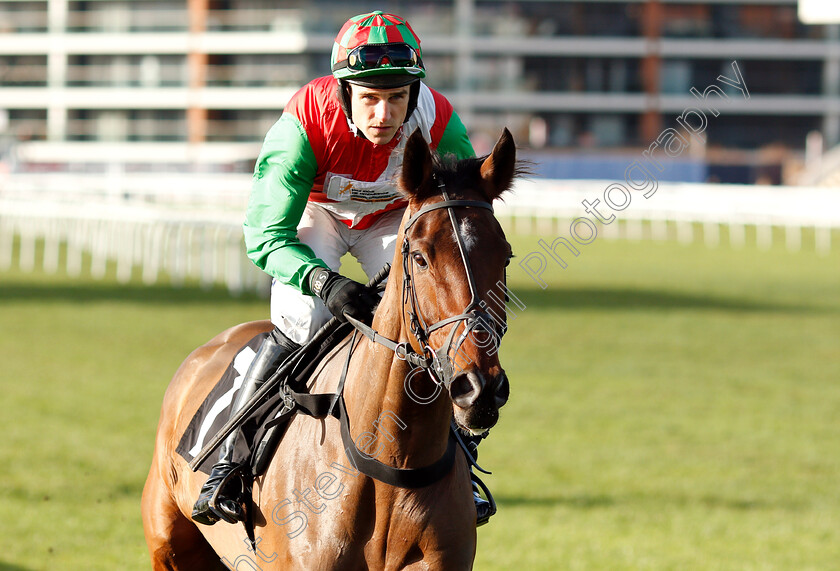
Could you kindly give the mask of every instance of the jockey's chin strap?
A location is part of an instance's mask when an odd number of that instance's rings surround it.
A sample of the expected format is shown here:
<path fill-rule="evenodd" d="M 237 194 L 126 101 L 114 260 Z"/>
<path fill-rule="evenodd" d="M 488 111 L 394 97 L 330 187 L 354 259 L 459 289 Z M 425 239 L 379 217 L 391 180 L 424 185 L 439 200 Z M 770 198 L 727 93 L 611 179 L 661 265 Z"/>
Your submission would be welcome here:
<path fill-rule="evenodd" d="M 505 333 L 505 326 L 495 321 L 488 312 L 481 310 L 474 276 L 454 211 L 455 208 L 464 207 L 481 208 L 493 211 L 492 205 L 485 201 L 449 199 L 442 181 L 439 186 L 444 200 L 422 207 L 409 218 L 404 227 L 404 238 L 401 250 L 403 265 L 402 305 L 407 306 L 408 325 L 419 346 L 423 348 L 423 353 L 417 353 L 409 342 L 398 342 L 385 337 L 357 319 L 347 316 L 348 321 L 371 340 L 392 350 L 398 358 L 427 371 L 436 384 L 448 387 L 456 374 L 449 353 L 458 350 L 472 332 L 493 336 L 497 342 Z M 417 292 L 414 286 L 414 273 L 410 258 L 410 244 L 407 232 L 421 216 L 439 209 L 447 210 L 466 275 L 471 297 L 470 301 L 462 313 L 448 317 L 428 325 L 419 310 Z M 437 351 L 430 346 L 429 337 L 435 331 L 449 325 L 453 325 L 445 343 Z M 464 324 L 463 331 L 456 341 L 460 321 Z"/>

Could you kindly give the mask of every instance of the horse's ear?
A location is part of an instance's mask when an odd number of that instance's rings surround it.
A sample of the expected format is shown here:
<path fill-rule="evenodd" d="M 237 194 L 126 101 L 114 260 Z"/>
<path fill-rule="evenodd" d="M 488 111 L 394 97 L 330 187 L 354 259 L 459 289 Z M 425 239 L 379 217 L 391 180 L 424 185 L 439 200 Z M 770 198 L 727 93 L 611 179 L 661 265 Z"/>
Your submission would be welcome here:
<path fill-rule="evenodd" d="M 491 153 L 483 162 L 480 169 L 480 173 L 484 183 L 485 191 L 491 201 L 496 199 L 505 191 L 509 189 L 516 174 L 516 147 L 511 133 L 505 128 L 500 138 L 494 147 Z"/>
<path fill-rule="evenodd" d="M 407 198 L 417 200 L 422 200 L 429 194 L 429 190 L 432 185 L 432 178 L 433 166 L 430 148 L 419 129 L 416 129 L 409 138 L 406 144 L 402 166 L 402 171 L 400 179 L 400 188 Z"/>

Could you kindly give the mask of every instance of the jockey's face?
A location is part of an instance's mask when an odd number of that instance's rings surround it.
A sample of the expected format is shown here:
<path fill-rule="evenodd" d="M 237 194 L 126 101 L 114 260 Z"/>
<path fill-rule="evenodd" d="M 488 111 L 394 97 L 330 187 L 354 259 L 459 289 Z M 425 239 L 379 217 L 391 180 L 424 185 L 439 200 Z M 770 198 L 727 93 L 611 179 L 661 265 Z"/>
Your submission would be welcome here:
<path fill-rule="evenodd" d="M 408 86 L 391 89 L 377 89 L 351 84 L 351 111 L 354 125 L 372 142 L 379 145 L 389 144 L 405 120 L 408 106 L 409 92 Z"/>

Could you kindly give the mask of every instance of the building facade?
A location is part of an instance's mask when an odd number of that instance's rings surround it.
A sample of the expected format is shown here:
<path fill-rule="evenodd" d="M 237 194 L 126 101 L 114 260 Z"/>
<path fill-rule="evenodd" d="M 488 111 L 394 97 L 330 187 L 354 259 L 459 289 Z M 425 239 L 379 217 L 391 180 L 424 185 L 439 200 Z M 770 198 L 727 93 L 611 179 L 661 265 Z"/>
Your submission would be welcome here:
<path fill-rule="evenodd" d="M 837 25 L 803 25 L 797 18 L 796 0 L 660 0 L 588 1 L 415 0 L 390 2 L 382 8 L 406 17 L 422 39 L 429 84 L 448 95 L 464 119 L 480 152 L 486 149 L 504 125 L 510 127 L 519 142 L 547 156 L 606 154 L 648 147 L 685 109 L 698 105 L 691 88 L 702 90 L 722 75 L 732 77 L 736 61 L 750 94 L 719 108 L 721 115 L 692 147 L 691 159 L 711 166 L 700 176 L 743 183 L 763 177 L 780 182 L 786 161 L 803 154 L 808 133 L 819 132 L 827 148 L 840 142 L 840 33 Z M 199 0 L 173 1 L 149 0 L 0 0 L 0 134 L 29 152 L 29 162 L 92 161 L 112 154 L 115 159 L 153 162 L 203 160 L 247 163 L 290 96 L 312 77 L 329 74 L 329 55 L 335 34 L 347 17 L 372 9 L 371 3 L 327 1 Z"/>

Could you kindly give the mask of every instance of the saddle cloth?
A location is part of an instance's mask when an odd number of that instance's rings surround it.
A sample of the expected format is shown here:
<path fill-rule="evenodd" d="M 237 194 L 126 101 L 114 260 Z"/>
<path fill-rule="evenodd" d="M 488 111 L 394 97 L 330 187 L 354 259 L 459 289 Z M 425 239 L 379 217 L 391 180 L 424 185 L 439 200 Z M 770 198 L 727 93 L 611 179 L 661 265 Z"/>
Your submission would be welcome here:
<path fill-rule="evenodd" d="M 246 373 L 260 345 L 267 334 L 261 333 L 252 339 L 238 351 L 218 382 L 199 407 L 182 436 L 176 449 L 177 453 L 189 463 L 199 453 L 205 444 L 213 438 L 228 420 L 232 414 L 231 410 L 241 387 Z M 258 427 L 252 418 L 244 423 L 237 438 L 233 459 L 235 463 L 243 462 L 249 458 L 255 434 Z M 213 453 L 199 467 L 200 471 L 209 474 L 218 457 L 218 453 Z"/>
<path fill-rule="evenodd" d="M 198 455 L 204 445 L 212 439 L 230 418 L 232 407 L 247 371 L 267 333 L 261 333 L 254 337 L 238 351 L 218 382 L 201 404 L 182 436 L 176 449 L 177 453 L 189 462 Z M 233 456 L 233 463 L 249 463 L 252 469 L 252 475 L 256 476 L 263 472 L 293 413 L 284 407 L 283 395 L 279 389 L 271 392 L 242 425 L 237 439 Z M 325 355 L 347 338 L 352 330 L 352 325 L 343 322 L 320 345 L 314 342 L 304 346 L 288 359 L 298 362 L 286 378 L 285 382 L 292 390 L 305 392 L 307 381 Z M 201 463 L 197 470 L 209 474 L 219 455 L 214 453 Z M 270 433 L 266 423 L 277 425 Z M 293 412 L 307 412 L 298 408 Z M 280 420 L 281 415 L 286 417 L 279 422 L 270 422 Z"/>

